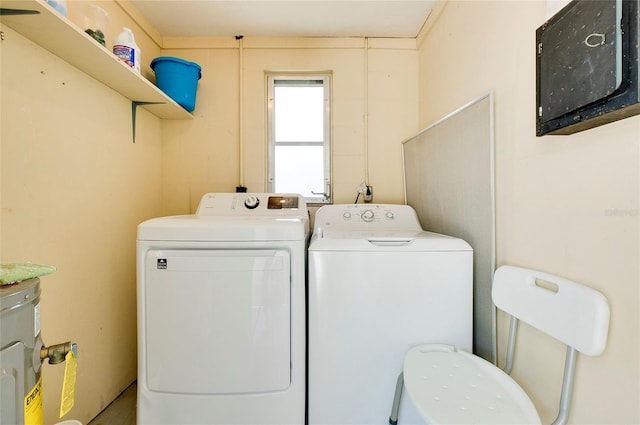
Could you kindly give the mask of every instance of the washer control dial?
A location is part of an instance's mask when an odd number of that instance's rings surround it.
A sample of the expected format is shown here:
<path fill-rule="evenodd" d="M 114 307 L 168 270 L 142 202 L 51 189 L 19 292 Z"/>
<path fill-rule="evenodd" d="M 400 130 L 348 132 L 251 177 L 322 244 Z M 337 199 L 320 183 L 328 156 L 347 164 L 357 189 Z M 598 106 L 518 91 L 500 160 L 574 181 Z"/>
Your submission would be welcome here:
<path fill-rule="evenodd" d="M 250 209 L 254 209 L 258 207 L 260 203 L 260 201 L 258 197 L 254 195 L 250 195 L 245 199 L 244 204 L 246 208 Z"/>
<path fill-rule="evenodd" d="M 342 216 L 344 220 L 349 220 L 351 217 L 351 213 L 348 211 L 344 211 L 346 212 L 343 212 Z"/>
<path fill-rule="evenodd" d="M 361 215 L 362 220 L 366 222 L 372 222 L 374 219 L 375 215 L 373 211 L 371 210 L 365 210 Z"/>
<path fill-rule="evenodd" d="M 387 211 L 385 215 L 388 220 L 393 220 L 394 218 L 394 213 L 391 211 Z"/>

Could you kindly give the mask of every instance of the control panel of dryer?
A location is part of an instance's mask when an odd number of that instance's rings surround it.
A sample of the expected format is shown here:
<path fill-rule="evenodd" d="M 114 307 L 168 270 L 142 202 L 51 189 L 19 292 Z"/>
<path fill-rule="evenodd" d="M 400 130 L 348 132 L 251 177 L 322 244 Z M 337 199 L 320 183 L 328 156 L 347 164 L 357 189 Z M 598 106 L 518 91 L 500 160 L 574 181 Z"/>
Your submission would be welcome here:
<path fill-rule="evenodd" d="M 301 195 L 291 194 L 247 193 L 208 193 L 203 196 L 195 215 L 204 216 L 229 215 L 300 215 L 300 211 L 306 211 L 306 204 Z"/>

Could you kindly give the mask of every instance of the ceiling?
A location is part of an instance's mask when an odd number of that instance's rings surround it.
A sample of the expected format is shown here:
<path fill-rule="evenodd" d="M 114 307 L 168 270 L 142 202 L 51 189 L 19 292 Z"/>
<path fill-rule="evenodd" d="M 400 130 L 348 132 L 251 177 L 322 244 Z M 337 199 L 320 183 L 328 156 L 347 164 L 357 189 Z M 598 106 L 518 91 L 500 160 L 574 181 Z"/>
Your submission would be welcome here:
<path fill-rule="evenodd" d="M 239 35 L 254 37 L 372 37 L 413 38 L 417 36 L 429 15 L 436 0 L 342 0 L 334 1 L 300 0 L 274 1 L 270 0 L 130 0 L 130 4 L 137 8 L 163 37 L 222 37 Z"/>

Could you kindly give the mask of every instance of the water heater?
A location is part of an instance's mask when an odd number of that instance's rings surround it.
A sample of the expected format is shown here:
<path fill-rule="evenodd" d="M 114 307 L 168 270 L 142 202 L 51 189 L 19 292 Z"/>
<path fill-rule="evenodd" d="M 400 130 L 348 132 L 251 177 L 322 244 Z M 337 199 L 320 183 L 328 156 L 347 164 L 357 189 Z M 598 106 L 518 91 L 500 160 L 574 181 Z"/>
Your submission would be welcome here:
<path fill-rule="evenodd" d="M 48 358 L 51 364 L 62 362 L 69 351 L 76 345 L 69 342 L 45 348 L 41 338 L 40 313 L 40 282 L 38 277 L 10 285 L 0 286 L 0 397 L 2 408 L 0 412 L 0 425 L 43 424 L 41 367 L 44 359 Z"/>

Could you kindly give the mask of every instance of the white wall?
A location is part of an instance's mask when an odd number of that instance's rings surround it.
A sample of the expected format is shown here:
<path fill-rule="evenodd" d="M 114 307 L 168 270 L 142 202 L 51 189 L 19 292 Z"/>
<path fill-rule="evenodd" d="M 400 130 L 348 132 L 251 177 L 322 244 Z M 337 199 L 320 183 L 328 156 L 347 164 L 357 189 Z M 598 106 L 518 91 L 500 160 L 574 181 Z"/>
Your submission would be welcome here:
<path fill-rule="evenodd" d="M 609 299 L 612 313 L 608 348 L 602 357 L 579 357 L 571 423 L 631 424 L 640 422 L 640 317 L 639 312 L 640 288 L 639 213 L 640 171 L 640 117 L 635 117 L 569 136 L 535 137 L 535 29 L 545 21 L 547 7 L 543 1 L 452 1 L 447 4 L 420 47 L 420 126 L 424 127 L 491 88 L 495 93 L 497 221 L 497 264 L 513 264 L 542 270 L 582 282 L 603 292 Z M 541 411 L 543 423 L 551 423 L 557 411 L 564 351 L 557 343 L 548 340 L 524 326 L 519 339 L 514 376 L 530 394 Z M 506 319 L 499 316 L 499 355 L 505 356 Z"/>

